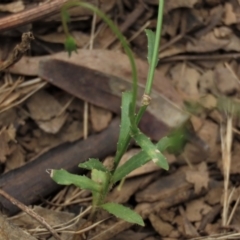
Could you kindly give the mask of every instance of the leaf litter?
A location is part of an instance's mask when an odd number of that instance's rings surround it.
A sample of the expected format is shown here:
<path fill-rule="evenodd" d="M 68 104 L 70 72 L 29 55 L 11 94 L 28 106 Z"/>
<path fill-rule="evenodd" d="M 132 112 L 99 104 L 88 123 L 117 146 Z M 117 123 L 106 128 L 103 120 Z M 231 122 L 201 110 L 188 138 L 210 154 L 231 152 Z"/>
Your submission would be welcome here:
<path fill-rule="evenodd" d="M 59 225 L 62 218 L 66 223 L 83 212 L 81 220 L 75 220 L 64 227 L 70 231 L 86 231 L 89 239 L 133 239 L 153 240 L 158 239 L 208 239 L 239 238 L 239 198 L 240 168 L 238 163 L 239 149 L 239 122 L 237 110 L 219 106 L 219 99 L 224 96 L 232 101 L 238 101 L 239 93 L 239 39 L 237 35 L 240 8 L 239 1 L 227 1 L 223 3 L 217 0 L 195 1 L 168 1 L 165 5 L 165 12 L 159 66 L 155 77 L 154 90 L 157 97 L 155 108 L 153 104 L 150 114 L 165 124 L 157 128 L 152 124 L 155 133 L 163 126 L 168 126 L 161 136 L 169 132 L 172 127 L 170 120 L 174 123 L 185 117 L 186 112 L 193 130 L 183 151 L 174 155 L 165 153 L 170 164 L 170 172 L 163 172 L 151 162 L 129 175 L 119 191 L 119 186 L 115 186 L 108 198 L 112 201 L 126 204 L 141 214 L 147 224 L 146 228 L 139 228 L 111 217 L 105 213 L 99 213 L 91 231 L 86 224 L 86 218 L 91 196 L 88 191 L 81 191 L 69 186 L 57 193 L 51 193 L 48 199 L 41 199 L 44 213 L 43 217 L 53 226 Z M 23 27 L 24 32 L 33 31 L 35 39 L 31 44 L 31 51 L 27 51 L 21 60 L 1 73 L 0 100 L 0 143 L 1 153 L 0 157 L 2 177 L 42 155 L 67 142 L 71 144 L 83 137 L 83 103 L 84 99 L 72 94 L 71 75 L 63 75 L 67 69 L 56 67 L 69 85 L 57 85 L 58 79 L 56 73 L 52 72 L 53 79 L 43 78 L 38 63 L 47 58 L 50 64 L 56 59 L 80 66 L 89 69 L 96 70 L 105 75 L 112 75 L 123 80 L 111 83 L 110 93 L 119 101 L 116 89 L 123 92 L 127 85 L 124 81 L 129 81 L 131 72 L 126 56 L 122 54 L 117 41 L 102 21 L 97 18 L 97 29 L 94 37 L 93 50 L 86 50 L 89 44 L 91 24 L 89 12 L 78 8 L 71 12 L 72 21 L 71 30 L 80 49 L 70 60 L 64 52 L 64 38 L 58 14 L 41 20 L 35 25 Z M 99 7 L 111 14 L 119 13 L 115 20 L 131 43 L 137 58 L 140 82 L 145 83 L 147 71 L 145 38 L 142 27 L 148 20 L 150 28 L 155 28 L 155 17 L 153 13 L 159 1 L 151 0 L 143 0 L 149 11 L 142 11 L 143 17 L 139 18 L 134 11 L 137 5 L 132 1 L 108 1 Z M 118 112 L 107 106 L 103 108 L 95 96 L 100 96 L 101 82 L 98 82 L 90 109 L 89 126 L 90 135 L 104 131 Z M 2 63 L 11 55 L 11 48 L 21 42 L 21 35 L 12 33 L 8 35 L 1 33 L 1 42 L 5 41 L 0 50 Z M 19 226 L 33 236 L 24 239 L 33 239 L 41 234 L 41 239 L 46 239 L 51 235 L 38 227 L 33 231 L 32 220 L 26 225 L 27 217 L 22 216 L 22 220 L 17 221 L 18 215 L 8 220 Z M 33 5 L 31 1 L 9 1 L 12 3 L 1 3 L 0 12 L 17 12 Z M 77 239 L 72 232 L 65 233 L 59 230 L 62 239 Z M 133 152 L 139 151 L 135 145 L 125 154 L 125 161 L 131 157 Z M 13 234 L 13 230 L 5 230 L 9 238 Z M 157 107 L 163 104 L 167 106 L 161 110 Z M 57 222 L 52 222 L 49 217 L 55 218 Z M 232 124 L 229 128 L 229 115 Z M 33 208 L 38 212 L 39 205 Z M 134 16 L 134 22 L 128 20 Z M 56 19 L 50 25 L 50 19 Z M 147 122 L 147 127 L 151 126 L 151 122 Z M 21 31 L 22 27 L 15 27 Z"/>

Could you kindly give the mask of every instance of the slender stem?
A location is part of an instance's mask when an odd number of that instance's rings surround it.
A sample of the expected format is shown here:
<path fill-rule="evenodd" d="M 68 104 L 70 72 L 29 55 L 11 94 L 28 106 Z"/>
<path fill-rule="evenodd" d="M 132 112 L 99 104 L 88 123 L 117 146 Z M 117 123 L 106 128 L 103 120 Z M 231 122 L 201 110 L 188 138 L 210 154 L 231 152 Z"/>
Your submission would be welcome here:
<path fill-rule="evenodd" d="M 67 29 L 67 23 L 65 17 L 64 19 L 64 14 L 66 11 L 68 9 L 75 6 L 80 6 L 91 10 L 94 12 L 107 23 L 107 24 L 120 41 L 127 55 L 128 55 L 131 66 L 132 72 L 132 87 L 133 95 L 131 107 L 131 113 L 134 114 L 136 110 L 137 90 L 137 70 L 132 51 L 128 45 L 128 43 L 122 34 L 119 30 L 115 25 L 112 20 L 107 17 L 104 13 L 97 8 L 90 4 L 83 2 L 75 1 L 71 1 L 73 2 L 68 2 L 64 7 L 62 11 L 62 16 L 63 26 L 65 33 L 69 35 L 69 33 Z"/>
<path fill-rule="evenodd" d="M 162 28 L 163 16 L 164 4 L 164 0 L 159 0 L 158 16 L 157 21 L 156 36 L 155 40 L 153 53 L 150 66 L 149 67 L 148 76 L 146 85 L 145 89 L 145 93 L 146 95 L 150 95 L 154 78 L 154 74 L 158 59 L 159 50 L 160 44 L 161 32 Z M 147 108 L 147 106 L 143 105 L 139 110 L 137 115 L 136 118 L 136 123 L 138 124 Z"/>
<path fill-rule="evenodd" d="M 129 145 L 131 139 L 130 132 L 129 132 L 125 139 L 125 141 L 123 147 L 122 146 L 121 151 L 117 152 L 115 157 L 114 160 L 114 167 L 112 173 L 111 171 L 112 175 L 113 175 L 117 168 L 123 155 L 126 151 Z"/>
<path fill-rule="evenodd" d="M 136 124 L 138 125 L 143 115 L 147 108 L 147 105 L 142 105 L 144 106 L 140 106 L 142 107 L 140 108 L 138 113 L 136 117 Z"/>
<path fill-rule="evenodd" d="M 158 60 L 158 56 L 160 41 L 162 25 L 163 17 L 164 0 L 159 0 L 158 18 L 157 22 L 156 37 L 154 46 L 154 50 L 152 58 L 150 68 L 149 66 L 148 77 L 147 82 L 145 90 L 145 94 L 150 95 L 151 90 L 154 76 L 155 67 Z M 114 173 L 120 161 L 122 156 L 125 152 L 128 146 L 131 139 L 130 133 L 126 136 L 126 140 L 123 148 L 121 149 L 122 151 L 117 153 L 114 160 L 115 163 L 113 172 L 111 173 Z M 137 116 L 135 117 L 137 126 L 143 115 L 147 108 L 147 107 L 148 106 L 144 105 L 139 109 Z"/>
<path fill-rule="evenodd" d="M 158 16 L 157 21 L 156 35 L 154 47 L 152 59 L 150 67 L 147 81 L 145 90 L 145 94 L 150 95 L 152 87 L 154 76 L 154 74 L 158 59 L 159 49 L 161 34 L 163 18 L 164 0 L 159 0 Z"/>
<path fill-rule="evenodd" d="M 63 27 L 64 32 L 67 37 L 70 35 L 67 24 L 66 15 L 67 13 L 68 15 L 67 10 L 67 9 L 65 5 L 64 5 L 61 10 L 62 25 Z"/>

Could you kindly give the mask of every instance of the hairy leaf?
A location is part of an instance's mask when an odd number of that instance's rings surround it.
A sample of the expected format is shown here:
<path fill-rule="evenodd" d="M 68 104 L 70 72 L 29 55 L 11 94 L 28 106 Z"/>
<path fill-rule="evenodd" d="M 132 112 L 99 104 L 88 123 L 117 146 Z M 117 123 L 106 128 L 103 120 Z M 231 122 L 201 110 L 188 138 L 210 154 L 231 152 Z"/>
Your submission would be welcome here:
<path fill-rule="evenodd" d="M 117 151 L 116 155 L 118 156 L 119 153 L 122 152 L 122 149 L 127 147 L 126 145 L 125 147 L 126 140 L 129 134 L 130 130 L 129 110 L 129 109 L 132 98 L 132 92 L 124 92 L 123 94 L 122 92 L 122 96 L 121 115 L 121 119 L 120 132 L 117 147 Z"/>
<path fill-rule="evenodd" d="M 158 149 L 150 140 L 150 139 L 139 130 L 134 122 L 132 122 L 131 131 L 132 136 L 145 153 L 146 152 L 150 159 L 160 167 L 166 170 L 170 169 L 169 168 L 168 163 L 165 157 Z"/>
<path fill-rule="evenodd" d="M 78 166 L 78 167 L 90 170 L 96 169 L 104 172 L 108 172 L 108 170 L 98 159 L 90 158 L 89 160 L 83 163 L 80 163 Z"/>
<path fill-rule="evenodd" d="M 119 204 L 115 203 L 107 203 L 102 205 L 101 204 L 101 209 L 102 208 L 115 216 L 124 220 L 131 223 L 138 224 L 142 226 L 144 226 L 144 223 L 142 218 L 139 214 L 132 210 L 131 209 Z"/>
<path fill-rule="evenodd" d="M 70 185 L 72 184 L 82 189 L 86 189 L 95 192 L 99 192 L 101 188 L 100 184 L 97 183 L 85 176 L 75 175 L 77 174 L 72 174 L 63 169 L 59 170 L 51 170 L 50 173 L 51 178 L 57 183 L 61 185 Z"/>
<path fill-rule="evenodd" d="M 147 153 L 143 151 L 140 152 L 129 159 L 129 160 L 119 167 L 118 167 L 113 176 L 113 183 L 115 183 L 125 177 L 130 173 L 136 169 L 144 165 L 148 162 L 152 160 L 151 159 Z M 170 139 L 167 137 L 163 137 L 156 145 L 157 149 L 161 152 L 165 151 L 169 146 L 170 142 Z"/>

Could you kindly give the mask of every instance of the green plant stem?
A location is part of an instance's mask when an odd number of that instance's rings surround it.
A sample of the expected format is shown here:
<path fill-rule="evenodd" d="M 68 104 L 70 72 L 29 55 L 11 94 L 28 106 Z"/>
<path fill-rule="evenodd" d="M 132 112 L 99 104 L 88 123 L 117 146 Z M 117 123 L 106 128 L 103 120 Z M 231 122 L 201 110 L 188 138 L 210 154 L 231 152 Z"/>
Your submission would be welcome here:
<path fill-rule="evenodd" d="M 97 8 L 90 4 L 83 2 L 76 1 L 72 1 L 63 6 L 62 14 L 62 19 L 64 31 L 69 36 L 69 32 L 67 26 L 67 22 L 65 18 L 64 17 L 64 10 L 66 14 L 67 9 L 72 8 L 70 7 L 80 6 L 89 9 L 94 12 L 107 23 L 107 24 L 120 41 L 127 55 L 128 55 L 132 70 L 132 87 L 133 95 L 131 109 L 132 114 L 134 114 L 136 110 L 137 90 L 137 72 L 136 65 L 134 59 L 133 54 L 126 40 L 122 34 L 112 21 L 112 20 L 107 17 L 104 13 Z"/>
<path fill-rule="evenodd" d="M 67 11 L 66 7 L 64 6 L 66 5 L 64 5 L 61 10 L 61 14 L 62 22 L 63 29 L 66 36 L 70 36 L 70 35 L 67 24 L 66 18 L 66 14 L 68 14 Z"/>
<path fill-rule="evenodd" d="M 124 145 L 121 150 L 122 151 L 117 152 L 117 153 L 114 159 L 114 168 L 112 172 L 113 175 L 118 166 L 123 155 L 126 151 L 129 145 L 131 138 L 130 133 L 130 131 L 126 137 L 126 141 L 125 139 Z"/>
<path fill-rule="evenodd" d="M 154 78 L 154 74 L 158 59 L 159 50 L 160 44 L 161 32 L 162 28 L 163 16 L 164 4 L 164 0 L 159 0 L 158 16 L 157 21 L 156 37 L 155 41 L 153 54 L 151 62 L 151 64 L 149 67 L 148 76 L 146 85 L 145 89 L 145 93 L 146 95 L 150 95 L 153 83 Z M 147 108 L 147 107 L 148 106 L 144 105 L 142 106 L 141 106 L 137 114 L 136 119 L 136 123 L 138 124 Z"/>
<path fill-rule="evenodd" d="M 159 0 L 158 16 L 156 33 L 156 37 L 154 46 L 154 50 L 152 58 L 152 64 L 149 66 L 148 77 L 145 89 L 145 94 L 150 95 L 150 94 L 152 87 L 154 77 L 155 67 L 158 60 L 159 49 L 161 33 L 163 18 L 164 0 Z M 130 132 L 126 138 L 126 141 L 123 148 L 122 147 L 122 151 L 118 153 L 115 157 L 114 161 L 115 163 L 113 172 L 113 174 L 116 169 L 120 161 L 122 156 L 126 150 L 128 146 L 131 139 Z M 139 109 L 137 116 L 135 118 L 136 124 L 138 125 L 143 115 L 147 108 L 147 107 L 148 106 L 144 105 Z"/>
<path fill-rule="evenodd" d="M 158 15 L 157 21 L 156 36 L 153 53 L 152 59 L 150 67 L 147 81 L 145 89 L 145 94 L 150 95 L 152 87 L 154 76 L 155 69 L 158 61 L 159 48 L 160 44 L 161 32 L 162 28 L 163 16 L 164 4 L 164 0 L 159 0 Z"/>

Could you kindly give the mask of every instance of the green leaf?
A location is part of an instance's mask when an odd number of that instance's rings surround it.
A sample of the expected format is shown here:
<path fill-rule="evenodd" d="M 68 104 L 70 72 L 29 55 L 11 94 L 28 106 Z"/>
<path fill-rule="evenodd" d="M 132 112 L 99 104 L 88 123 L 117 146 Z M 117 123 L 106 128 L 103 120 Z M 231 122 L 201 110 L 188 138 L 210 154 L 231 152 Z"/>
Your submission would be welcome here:
<path fill-rule="evenodd" d="M 89 160 L 83 163 L 80 163 L 78 166 L 78 167 L 90 170 L 96 169 L 104 172 L 109 172 L 108 170 L 98 159 L 90 158 Z"/>
<path fill-rule="evenodd" d="M 100 207 L 117 217 L 122 219 L 128 222 L 141 225 L 142 226 L 144 226 L 144 223 L 142 218 L 139 214 L 132 210 L 131 209 L 119 204 L 115 203 L 107 203 L 100 206 Z"/>
<path fill-rule="evenodd" d="M 112 179 L 113 181 L 113 183 L 115 183 L 125 177 L 130 173 L 136 169 L 144 165 L 151 160 L 149 156 L 146 152 L 142 151 L 140 152 L 129 159 L 129 160 L 119 167 L 117 169 L 114 174 Z M 169 146 L 170 142 L 170 139 L 167 137 L 163 137 L 156 145 L 157 149 L 161 152 L 165 151 Z"/>
<path fill-rule="evenodd" d="M 167 151 L 173 154 L 179 154 L 183 151 L 184 147 L 185 146 L 187 142 L 188 130 L 185 124 L 184 125 L 178 128 L 173 130 L 168 136 L 169 141 L 169 145 L 167 149 Z"/>
<path fill-rule="evenodd" d="M 156 145 L 157 149 L 161 152 L 165 151 L 171 144 L 171 139 L 167 136 L 162 138 L 161 138 Z"/>
<path fill-rule="evenodd" d="M 170 169 L 167 161 L 165 157 L 159 150 L 150 140 L 147 136 L 142 133 L 132 121 L 131 124 L 132 122 L 131 132 L 132 136 L 138 144 L 142 149 L 143 151 L 147 153 L 147 154 L 151 159 L 154 163 L 155 163 L 160 167 L 166 170 Z"/>
<path fill-rule="evenodd" d="M 142 151 L 130 158 L 129 160 L 119 167 L 117 169 L 114 174 L 112 179 L 113 181 L 113 183 L 115 183 L 120 180 L 127 176 L 129 173 L 138 168 L 142 166 L 148 162 L 150 161 L 150 159 L 148 155 L 144 152 Z"/>
<path fill-rule="evenodd" d="M 68 36 L 65 42 L 65 48 L 69 55 L 70 58 L 72 52 L 75 51 L 77 54 L 77 46 L 75 40 L 72 36 Z"/>
<path fill-rule="evenodd" d="M 156 37 L 155 33 L 152 30 L 146 29 L 145 30 L 147 36 L 148 42 L 148 57 L 147 57 L 149 65 L 153 64 L 152 63 L 153 54 L 154 50 L 155 41 Z M 157 61 L 155 66 L 156 67 L 158 62 Z"/>
<path fill-rule="evenodd" d="M 125 146 L 126 140 L 129 135 L 130 129 L 129 109 L 131 103 L 132 97 L 132 92 L 126 92 L 122 93 L 122 98 L 121 115 L 121 119 L 120 132 L 117 147 L 117 151 L 115 159 L 117 159 L 119 153 L 120 154 L 123 150 L 123 148 L 127 148 L 129 146 Z"/>
<path fill-rule="evenodd" d="M 59 170 L 50 170 L 50 175 L 53 180 L 57 183 L 61 185 L 70 185 L 72 184 L 82 189 L 87 189 L 94 192 L 98 192 L 101 190 L 101 186 L 97 183 L 85 176 L 81 176 L 74 174 L 72 174 L 63 169 Z"/>

